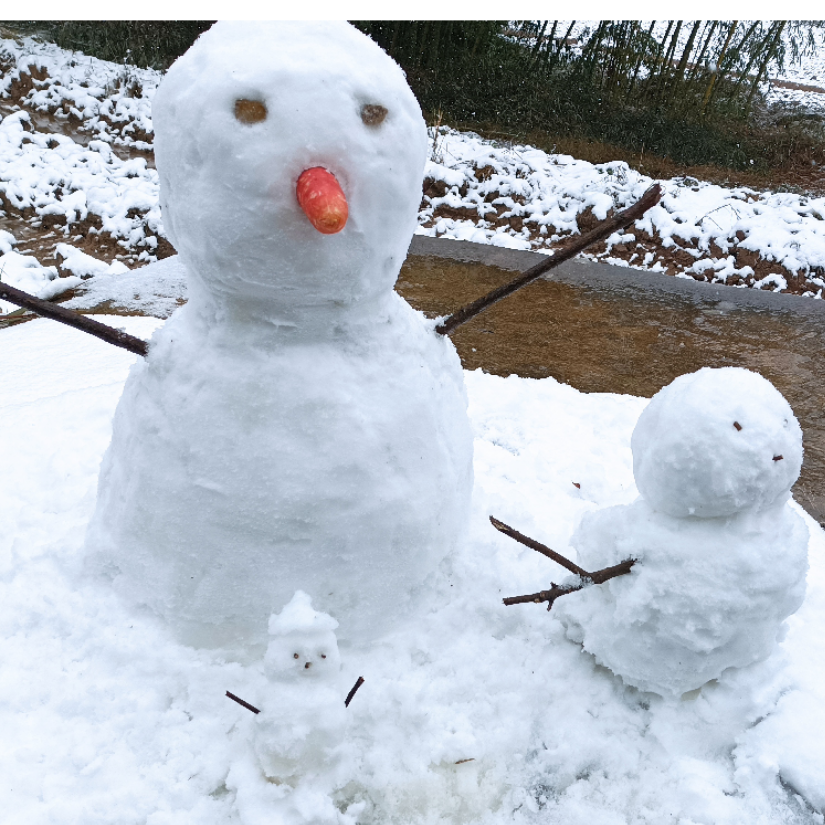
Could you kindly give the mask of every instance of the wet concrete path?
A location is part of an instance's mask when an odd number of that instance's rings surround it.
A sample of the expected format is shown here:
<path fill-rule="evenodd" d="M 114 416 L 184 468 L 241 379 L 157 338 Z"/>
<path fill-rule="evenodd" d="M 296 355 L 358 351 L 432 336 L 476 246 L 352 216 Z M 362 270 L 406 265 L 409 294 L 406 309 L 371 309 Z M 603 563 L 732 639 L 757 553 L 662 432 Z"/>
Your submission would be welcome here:
<path fill-rule="evenodd" d="M 763 374 L 786 396 L 800 421 L 805 437 L 805 458 L 801 477 L 794 489 L 795 498 L 820 522 L 825 522 L 825 383 L 822 378 L 825 349 L 825 301 L 707 284 L 575 259 L 474 319 L 452 336 L 465 367 L 502 375 L 512 374 L 537 378 L 551 376 L 582 391 L 624 393 L 649 397 L 677 376 L 707 366 L 743 366 Z M 414 306 L 431 315 L 444 315 L 514 277 L 514 270 L 524 270 L 541 259 L 538 255 L 475 244 L 415 237 L 397 289 Z"/>

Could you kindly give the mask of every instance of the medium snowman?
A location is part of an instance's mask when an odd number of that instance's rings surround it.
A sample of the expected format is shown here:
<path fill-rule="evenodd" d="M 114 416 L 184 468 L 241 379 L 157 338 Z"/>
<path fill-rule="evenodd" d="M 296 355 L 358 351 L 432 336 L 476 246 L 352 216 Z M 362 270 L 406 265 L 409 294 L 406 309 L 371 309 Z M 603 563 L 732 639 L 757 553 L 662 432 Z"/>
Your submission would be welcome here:
<path fill-rule="evenodd" d="M 267 620 L 302 589 L 317 608 L 339 620 L 339 639 L 360 645 L 384 633 L 409 612 L 443 558 L 454 549 L 467 517 L 472 481 L 472 445 L 461 366 L 453 345 L 392 290 L 416 225 L 427 146 L 426 124 L 401 69 L 371 40 L 346 23 L 232 23 L 215 24 L 165 75 L 152 104 L 163 223 L 188 279 L 189 300 L 153 338 L 148 356 L 133 366 L 115 415 L 112 440 L 100 471 L 98 504 L 87 535 L 88 567 L 111 582 L 130 604 L 162 617 L 182 643 L 216 649 L 242 661 L 259 657 L 267 645 Z"/>
<path fill-rule="evenodd" d="M 655 395 L 639 419 L 631 439 L 634 475 L 641 497 L 631 504 L 606 508 L 586 515 L 571 540 L 585 569 L 601 569 L 631 557 L 637 560 L 630 573 L 559 599 L 553 611 L 566 627 L 568 635 L 629 685 L 665 696 L 679 696 L 721 676 L 727 668 L 742 668 L 769 656 L 783 633 L 783 621 L 800 607 L 805 593 L 808 534 L 806 524 L 790 503 L 790 489 L 801 471 L 802 431 L 787 401 L 764 377 L 742 368 L 727 367 L 682 375 Z"/>

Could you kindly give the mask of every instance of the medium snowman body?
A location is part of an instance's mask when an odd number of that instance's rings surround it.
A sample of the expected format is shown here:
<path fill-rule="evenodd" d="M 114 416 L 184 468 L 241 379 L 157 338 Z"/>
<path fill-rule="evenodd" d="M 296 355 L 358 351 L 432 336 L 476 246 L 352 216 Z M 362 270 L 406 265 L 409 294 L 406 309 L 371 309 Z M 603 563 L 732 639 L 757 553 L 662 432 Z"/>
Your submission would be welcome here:
<path fill-rule="evenodd" d="M 641 417 L 633 434 L 634 474 L 642 496 L 632 504 L 606 508 L 586 515 L 571 540 L 582 568 L 596 570 L 633 558 L 637 560 L 630 573 L 562 599 L 553 610 L 567 627 L 567 634 L 628 684 L 666 696 L 678 696 L 720 676 L 727 668 L 742 668 L 770 656 L 783 632 L 783 621 L 800 607 L 805 595 L 808 531 L 802 518 L 791 505 L 789 489 L 798 476 L 802 457 L 801 431 L 786 400 L 761 376 L 736 367 L 683 375 L 655 396 Z"/>
<path fill-rule="evenodd" d="M 800 515 L 785 502 L 755 513 L 709 519 L 675 517 L 653 510 L 643 498 L 630 505 L 606 508 L 587 515 L 571 541 L 578 551 L 578 562 L 586 569 L 602 569 L 634 556 L 637 560 L 632 572 L 559 601 L 554 610 L 567 626 L 569 636 L 630 685 L 665 695 L 680 695 L 719 677 L 726 668 L 742 668 L 767 657 L 775 648 L 785 618 L 796 611 L 804 600 L 808 531 Z"/>
<path fill-rule="evenodd" d="M 398 66 L 370 40 L 347 24 L 219 23 L 168 71 L 152 103 L 164 225 L 188 274 L 189 301 L 153 338 L 147 359 L 132 369 L 115 417 L 112 442 L 101 469 L 98 506 L 87 537 L 89 566 L 107 576 L 130 603 L 151 608 L 188 644 L 224 648 L 242 659 L 264 652 L 267 618 L 300 589 L 340 622 L 340 638 L 359 644 L 392 627 L 457 541 L 466 520 L 472 484 L 472 445 L 461 366 L 453 346 L 392 291 L 416 224 L 428 138 L 420 110 Z M 312 206 L 295 198 L 307 171 L 320 175 L 338 192 L 319 222 Z"/>

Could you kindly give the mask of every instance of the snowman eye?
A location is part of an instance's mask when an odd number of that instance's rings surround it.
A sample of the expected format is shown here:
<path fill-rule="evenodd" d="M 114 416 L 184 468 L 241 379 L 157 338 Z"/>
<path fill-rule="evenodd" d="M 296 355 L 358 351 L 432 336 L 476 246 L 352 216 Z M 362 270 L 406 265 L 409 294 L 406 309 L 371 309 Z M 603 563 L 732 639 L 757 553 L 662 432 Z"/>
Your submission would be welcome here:
<path fill-rule="evenodd" d="M 388 110 L 383 106 L 376 104 L 366 104 L 361 108 L 360 115 L 362 120 L 365 125 L 372 126 L 376 126 L 381 124 L 388 114 Z"/>
<path fill-rule="evenodd" d="M 239 99 L 235 101 L 234 112 L 234 116 L 240 122 L 248 125 L 261 122 L 265 120 L 267 116 L 267 110 L 266 106 L 261 100 Z"/>
<path fill-rule="evenodd" d="M 734 421 L 733 424 L 733 425 L 737 431 L 741 431 L 742 430 L 742 426 L 738 421 Z"/>

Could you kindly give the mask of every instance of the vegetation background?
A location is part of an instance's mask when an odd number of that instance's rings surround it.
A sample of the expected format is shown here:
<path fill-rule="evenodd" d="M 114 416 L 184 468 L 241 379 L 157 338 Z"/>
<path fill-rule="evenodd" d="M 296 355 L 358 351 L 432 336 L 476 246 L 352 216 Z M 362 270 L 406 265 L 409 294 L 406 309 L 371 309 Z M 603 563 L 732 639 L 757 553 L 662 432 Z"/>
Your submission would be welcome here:
<path fill-rule="evenodd" d="M 825 164 L 825 125 L 819 116 L 769 107 L 760 89 L 768 74 L 814 46 L 813 32 L 822 21 L 602 21 L 583 28 L 574 21 L 353 21 L 401 64 L 430 124 L 469 129 L 498 140 L 527 143 L 599 163 L 621 158 L 652 177 L 688 173 L 716 181 L 810 189 L 813 170 Z M 49 21 L 5 24 L 25 33 L 38 33 L 61 46 L 125 64 L 166 68 L 212 21 Z"/>

